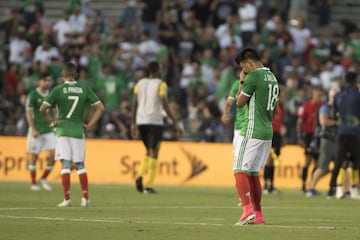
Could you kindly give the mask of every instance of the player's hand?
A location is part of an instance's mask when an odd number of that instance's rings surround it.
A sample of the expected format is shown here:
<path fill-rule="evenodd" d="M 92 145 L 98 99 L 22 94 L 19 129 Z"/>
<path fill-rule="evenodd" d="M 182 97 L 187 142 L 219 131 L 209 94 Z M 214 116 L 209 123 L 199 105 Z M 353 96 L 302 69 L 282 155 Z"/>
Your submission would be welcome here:
<path fill-rule="evenodd" d="M 221 118 L 221 119 L 224 124 L 229 124 L 230 122 L 230 118 L 228 114 L 224 113 Z"/>
<path fill-rule="evenodd" d="M 178 137 L 182 135 L 182 130 L 177 123 L 176 125 L 175 123 L 176 134 Z"/>
<path fill-rule="evenodd" d="M 132 138 L 136 139 L 138 136 L 138 128 L 136 124 L 131 124 L 131 134 Z"/>
<path fill-rule="evenodd" d="M 305 147 L 305 143 L 303 139 L 301 138 L 299 138 L 298 141 L 298 145 L 302 147 Z"/>
<path fill-rule="evenodd" d="M 239 77 L 240 81 L 244 81 L 246 76 L 246 73 L 242 70 L 239 75 Z"/>
<path fill-rule="evenodd" d="M 52 127 L 53 128 L 57 126 L 57 122 L 58 121 L 55 120 L 51 121 L 50 125 L 49 123 L 50 127 Z"/>
<path fill-rule="evenodd" d="M 89 130 L 93 127 L 91 125 L 87 123 L 83 123 L 83 126 L 85 130 Z"/>
<path fill-rule="evenodd" d="M 35 139 L 36 138 L 40 135 L 38 131 L 34 128 L 33 130 L 32 128 L 32 135 Z"/>

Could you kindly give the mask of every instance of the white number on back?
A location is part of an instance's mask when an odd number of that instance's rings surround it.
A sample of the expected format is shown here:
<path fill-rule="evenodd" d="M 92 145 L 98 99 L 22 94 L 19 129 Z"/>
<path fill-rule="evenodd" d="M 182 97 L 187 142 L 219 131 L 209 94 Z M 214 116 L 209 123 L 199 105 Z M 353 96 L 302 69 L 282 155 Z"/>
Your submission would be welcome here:
<path fill-rule="evenodd" d="M 275 109 L 277 101 L 278 101 L 279 89 L 278 85 L 277 84 L 273 85 L 274 84 L 268 84 L 268 96 L 267 107 L 267 111 L 271 110 L 272 112 Z"/>
<path fill-rule="evenodd" d="M 77 105 L 79 100 L 79 96 L 68 96 L 68 99 L 72 101 L 73 101 L 72 105 L 67 115 L 66 114 L 66 118 L 71 118 L 72 115 Z"/>

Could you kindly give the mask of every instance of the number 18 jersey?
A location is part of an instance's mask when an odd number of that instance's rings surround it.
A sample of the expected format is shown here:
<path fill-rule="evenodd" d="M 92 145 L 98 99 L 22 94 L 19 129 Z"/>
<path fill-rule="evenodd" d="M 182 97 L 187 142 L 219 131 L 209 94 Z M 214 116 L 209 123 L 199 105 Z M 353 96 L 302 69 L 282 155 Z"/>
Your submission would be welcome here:
<path fill-rule="evenodd" d="M 265 140 L 271 140 L 273 135 L 272 124 L 272 119 L 273 113 L 276 107 L 279 96 L 279 88 L 277 80 L 274 74 L 267 68 L 261 68 L 248 73 L 246 76 L 242 93 L 250 98 L 248 105 L 248 110 L 241 131 L 241 136 L 247 138 Z"/>
<path fill-rule="evenodd" d="M 89 105 L 94 105 L 98 103 L 99 99 L 87 85 L 82 83 L 74 82 L 66 82 L 58 86 L 53 89 L 45 99 L 44 102 L 52 106 L 57 106 L 58 111 L 56 133 L 58 137 L 63 136 L 84 139 L 83 117 L 86 109 Z"/>

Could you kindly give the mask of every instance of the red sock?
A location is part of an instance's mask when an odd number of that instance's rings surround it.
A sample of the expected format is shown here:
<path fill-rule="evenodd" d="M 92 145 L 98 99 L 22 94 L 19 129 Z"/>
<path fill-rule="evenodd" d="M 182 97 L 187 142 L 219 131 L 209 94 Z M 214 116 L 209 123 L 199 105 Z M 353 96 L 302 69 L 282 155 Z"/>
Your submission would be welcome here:
<path fill-rule="evenodd" d="M 36 166 L 31 164 L 29 164 L 28 168 L 30 172 L 31 182 L 32 184 L 36 184 Z"/>
<path fill-rule="evenodd" d="M 70 169 L 63 169 L 61 173 L 62 186 L 64 195 L 64 199 L 66 200 L 70 200 Z"/>
<path fill-rule="evenodd" d="M 254 211 L 261 211 L 261 206 L 262 190 L 259 176 L 249 176 L 250 184 L 251 198 L 252 206 Z"/>
<path fill-rule="evenodd" d="M 88 199 L 88 181 L 87 174 L 85 169 L 82 169 L 78 171 L 80 184 L 82 191 L 82 197 L 86 199 Z M 82 170 L 84 171 L 81 171 Z"/>
<path fill-rule="evenodd" d="M 238 195 L 241 200 L 243 206 L 249 205 L 250 203 L 250 186 L 247 173 L 240 172 L 235 174 L 235 178 L 236 184 L 235 184 Z"/>
<path fill-rule="evenodd" d="M 36 171 L 32 171 L 31 173 L 30 171 L 31 179 L 32 184 L 36 184 Z"/>
<path fill-rule="evenodd" d="M 46 179 L 50 173 L 53 167 L 51 166 L 47 166 L 42 176 L 41 175 L 41 179 Z"/>

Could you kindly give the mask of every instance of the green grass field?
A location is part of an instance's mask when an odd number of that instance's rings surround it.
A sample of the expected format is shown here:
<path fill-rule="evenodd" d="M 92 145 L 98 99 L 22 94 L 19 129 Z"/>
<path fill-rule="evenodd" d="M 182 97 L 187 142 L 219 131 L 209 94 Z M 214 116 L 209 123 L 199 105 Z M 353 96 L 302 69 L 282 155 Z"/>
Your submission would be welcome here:
<path fill-rule="evenodd" d="M 60 184 L 53 184 L 53 192 L 31 192 L 27 183 L 3 183 L 0 186 L 0 239 L 6 240 L 15 239 L 51 240 L 76 239 L 94 240 L 103 239 L 136 239 L 157 240 L 194 239 L 199 240 L 222 239 L 258 239 L 275 240 L 288 239 L 293 240 L 316 239 L 321 240 L 360 239 L 360 201 L 348 199 L 339 200 L 333 199 L 327 200 L 324 193 L 318 198 L 306 198 L 298 191 L 284 190 L 278 195 L 267 195 L 263 197 L 263 208 L 266 225 L 235 227 L 234 225 L 241 213 L 234 189 L 230 188 L 176 187 L 158 187 L 159 194 L 153 195 L 142 195 L 136 192 L 134 186 L 112 185 L 90 185 L 91 206 L 87 208 L 80 208 L 80 192 L 78 184 L 72 184 L 72 207 L 63 209 L 55 207 L 62 199 L 62 193 Z"/>

